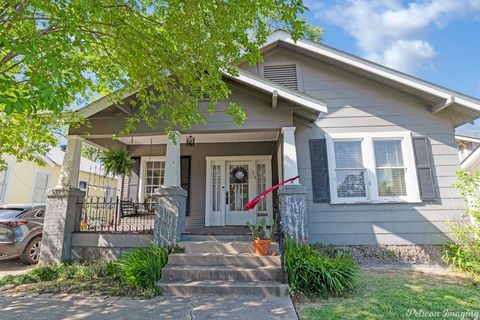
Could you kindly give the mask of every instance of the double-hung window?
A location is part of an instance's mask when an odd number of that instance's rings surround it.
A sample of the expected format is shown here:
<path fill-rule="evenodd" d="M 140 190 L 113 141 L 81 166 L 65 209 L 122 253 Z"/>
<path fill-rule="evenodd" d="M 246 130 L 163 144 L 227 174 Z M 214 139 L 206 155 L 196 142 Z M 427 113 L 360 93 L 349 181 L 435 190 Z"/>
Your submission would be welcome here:
<path fill-rule="evenodd" d="M 402 148 L 402 139 L 397 139 L 393 140 L 389 139 L 384 139 L 380 140 L 373 140 L 375 156 L 376 175 L 378 194 L 379 197 L 398 197 L 407 195 L 406 184 L 406 169 L 404 162 Z"/>
<path fill-rule="evenodd" d="M 155 191 L 159 186 L 164 184 L 165 168 L 165 161 L 164 157 L 142 157 L 141 162 L 141 178 L 140 199 L 144 199 L 153 195 Z"/>
<path fill-rule="evenodd" d="M 409 132 L 400 132 L 396 133 L 362 133 L 336 134 L 326 135 L 330 181 L 331 203 L 386 202 L 420 202 L 415 163 L 411 137 Z"/>
<path fill-rule="evenodd" d="M 338 140 L 333 142 L 335 153 L 335 187 L 338 197 L 353 200 L 351 199 L 359 200 L 366 199 L 366 186 L 365 182 L 366 178 L 366 170 L 363 163 L 362 150 L 362 140 Z"/>

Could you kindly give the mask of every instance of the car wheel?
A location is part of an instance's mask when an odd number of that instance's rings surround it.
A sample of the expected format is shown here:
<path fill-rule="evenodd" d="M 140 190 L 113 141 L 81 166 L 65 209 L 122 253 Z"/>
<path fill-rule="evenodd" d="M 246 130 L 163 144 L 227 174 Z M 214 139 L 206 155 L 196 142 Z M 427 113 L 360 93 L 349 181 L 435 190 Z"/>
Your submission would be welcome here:
<path fill-rule="evenodd" d="M 37 264 L 39 260 L 40 254 L 41 242 L 41 238 L 39 238 L 41 237 L 35 238 L 28 243 L 20 257 L 21 262 L 25 264 Z"/>

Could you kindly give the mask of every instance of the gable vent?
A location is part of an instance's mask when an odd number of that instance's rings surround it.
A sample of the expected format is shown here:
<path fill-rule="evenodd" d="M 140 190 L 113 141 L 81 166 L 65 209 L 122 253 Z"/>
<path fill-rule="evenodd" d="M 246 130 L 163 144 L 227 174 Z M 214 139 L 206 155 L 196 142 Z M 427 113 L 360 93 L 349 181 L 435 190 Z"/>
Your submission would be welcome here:
<path fill-rule="evenodd" d="M 298 90 L 298 84 L 296 64 L 285 64 L 281 65 L 272 65 L 264 66 L 264 77 L 269 80 L 290 88 L 293 89 Z"/>

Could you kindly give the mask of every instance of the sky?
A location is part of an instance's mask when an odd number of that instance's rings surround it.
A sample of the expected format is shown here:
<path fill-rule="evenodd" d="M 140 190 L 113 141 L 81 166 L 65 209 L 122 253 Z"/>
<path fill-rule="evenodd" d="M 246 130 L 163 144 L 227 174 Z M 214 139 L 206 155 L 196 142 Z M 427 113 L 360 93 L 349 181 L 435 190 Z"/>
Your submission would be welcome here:
<path fill-rule="evenodd" d="M 339 0 L 333 1 L 305 0 L 310 10 L 305 14 L 308 23 L 322 26 L 325 30 L 323 42 L 327 45 L 407 73 L 420 78 L 480 99 L 480 0 L 413 0 L 409 1 L 393 0 Z M 476 120 L 475 126 L 468 125 L 459 131 L 480 131 L 480 120 Z"/>

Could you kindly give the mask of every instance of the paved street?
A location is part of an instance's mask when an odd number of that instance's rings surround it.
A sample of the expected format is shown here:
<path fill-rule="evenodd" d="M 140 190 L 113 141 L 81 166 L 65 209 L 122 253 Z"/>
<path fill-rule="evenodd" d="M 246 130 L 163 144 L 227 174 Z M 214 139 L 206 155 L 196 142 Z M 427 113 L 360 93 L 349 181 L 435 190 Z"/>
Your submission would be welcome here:
<path fill-rule="evenodd" d="M 24 273 L 33 268 L 34 266 L 30 265 L 30 266 L 22 264 L 18 259 L 14 259 L 16 260 L 12 260 L 0 261 L 0 277 L 10 274 L 11 275 L 19 274 Z"/>
<path fill-rule="evenodd" d="M 117 320 L 126 319 L 218 319 L 244 320 L 249 319 L 267 319 L 290 320 L 297 318 L 292 302 L 289 297 L 273 298 L 251 297 L 217 297 L 213 296 L 185 298 L 167 297 L 160 296 L 150 300 L 135 300 L 128 298 L 111 297 L 107 298 L 76 295 L 57 295 L 45 294 L 39 295 L 14 294 L 10 295 L 0 295 L 0 315 L 2 320 L 19 319 L 29 319 L 33 317 L 37 320 L 47 319 L 51 320 L 58 319 L 113 319 Z"/>

